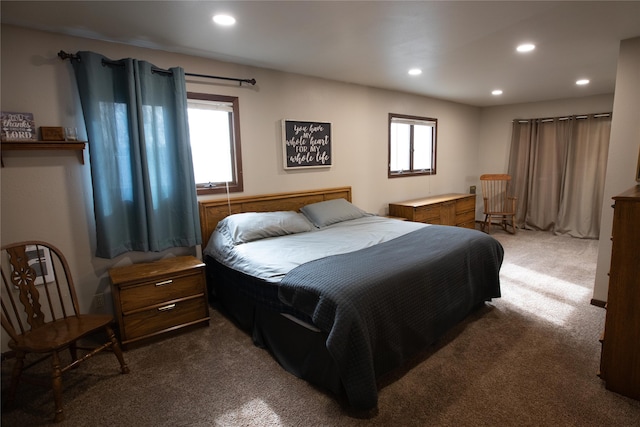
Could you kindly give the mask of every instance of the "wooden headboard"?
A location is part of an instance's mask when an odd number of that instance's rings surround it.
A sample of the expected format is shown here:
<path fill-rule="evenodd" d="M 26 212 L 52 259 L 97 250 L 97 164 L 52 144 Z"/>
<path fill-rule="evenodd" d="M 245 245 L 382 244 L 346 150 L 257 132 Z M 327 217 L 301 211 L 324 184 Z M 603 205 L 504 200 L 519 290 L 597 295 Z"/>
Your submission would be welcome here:
<path fill-rule="evenodd" d="M 295 192 L 251 196 L 227 199 L 220 199 L 205 201 L 199 201 L 199 211 L 202 240 L 202 248 L 205 248 L 211 235 L 220 220 L 231 214 L 247 212 L 287 211 L 291 210 L 296 211 L 306 205 L 327 200 L 343 198 L 351 203 L 351 187 L 339 187 L 335 188 Z"/>

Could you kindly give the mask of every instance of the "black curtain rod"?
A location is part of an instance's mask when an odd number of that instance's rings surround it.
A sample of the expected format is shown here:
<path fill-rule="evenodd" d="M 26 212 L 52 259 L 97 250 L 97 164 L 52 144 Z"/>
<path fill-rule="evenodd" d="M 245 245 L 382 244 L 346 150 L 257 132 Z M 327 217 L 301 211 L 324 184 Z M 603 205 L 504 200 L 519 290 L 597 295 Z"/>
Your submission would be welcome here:
<path fill-rule="evenodd" d="M 245 79 L 226 77 L 208 75 L 204 74 L 200 74 L 190 73 L 185 72 L 186 77 L 187 76 L 205 78 L 216 79 L 220 80 L 237 81 L 241 86 L 244 82 L 252 85 L 256 85 L 256 79 Z M 67 53 L 62 50 L 57 55 L 63 60 L 67 59 L 74 60 L 81 60 L 78 56 L 73 54 Z M 152 72 L 171 74 L 171 71 L 153 67 Z M 118 66 L 122 65 L 120 62 L 104 60 L 103 58 L 103 63 L 109 65 L 114 65 Z"/>

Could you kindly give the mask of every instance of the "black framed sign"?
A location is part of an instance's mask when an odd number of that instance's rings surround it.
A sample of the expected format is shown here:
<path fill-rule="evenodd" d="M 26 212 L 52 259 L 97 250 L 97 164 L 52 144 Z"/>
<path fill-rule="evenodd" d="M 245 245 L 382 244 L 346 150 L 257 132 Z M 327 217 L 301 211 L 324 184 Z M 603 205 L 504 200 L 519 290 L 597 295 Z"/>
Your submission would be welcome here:
<path fill-rule="evenodd" d="M 283 150 L 283 163 L 285 169 L 330 167 L 332 163 L 331 141 L 331 123 L 323 122 L 301 121 L 286 120 L 282 120 Z"/>

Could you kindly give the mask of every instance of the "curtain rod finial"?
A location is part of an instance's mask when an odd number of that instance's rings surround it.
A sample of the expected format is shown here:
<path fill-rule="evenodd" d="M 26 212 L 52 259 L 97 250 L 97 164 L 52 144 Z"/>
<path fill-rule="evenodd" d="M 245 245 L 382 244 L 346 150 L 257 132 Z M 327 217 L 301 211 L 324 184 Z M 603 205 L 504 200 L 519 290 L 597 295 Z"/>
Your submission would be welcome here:
<path fill-rule="evenodd" d="M 72 59 L 79 59 L 76 55 L 67 53 L 65 51 L 61 50 L 58 52 L 58 56 L 63 60 L 68 59 L 74 60 Z"/>

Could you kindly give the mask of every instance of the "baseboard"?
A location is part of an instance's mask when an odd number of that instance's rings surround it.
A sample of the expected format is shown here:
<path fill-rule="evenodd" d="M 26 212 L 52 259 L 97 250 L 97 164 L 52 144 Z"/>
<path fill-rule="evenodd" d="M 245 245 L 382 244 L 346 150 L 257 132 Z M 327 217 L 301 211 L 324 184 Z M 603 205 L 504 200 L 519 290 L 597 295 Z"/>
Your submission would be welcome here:
<path fill-rule="evenodd" d="M 606 304 L 606 301 L 602 301 L 597 299 L 591 299 L 590 304 L 601 308 L 605 308 Z"/>

